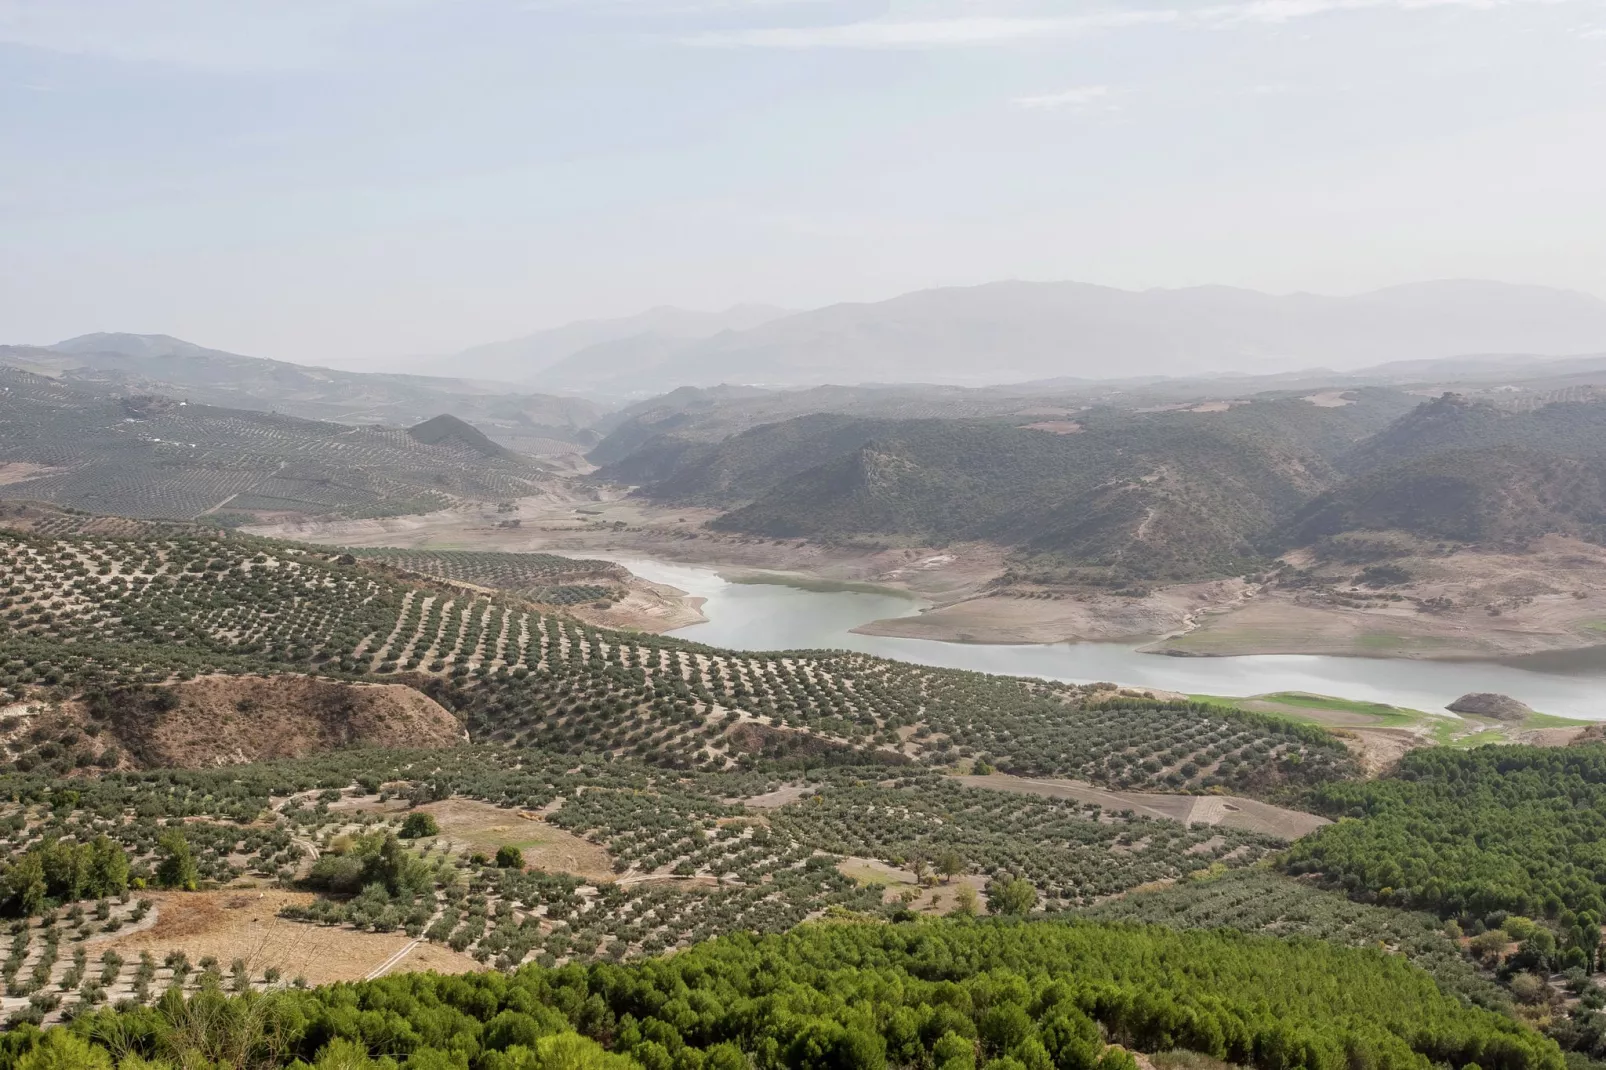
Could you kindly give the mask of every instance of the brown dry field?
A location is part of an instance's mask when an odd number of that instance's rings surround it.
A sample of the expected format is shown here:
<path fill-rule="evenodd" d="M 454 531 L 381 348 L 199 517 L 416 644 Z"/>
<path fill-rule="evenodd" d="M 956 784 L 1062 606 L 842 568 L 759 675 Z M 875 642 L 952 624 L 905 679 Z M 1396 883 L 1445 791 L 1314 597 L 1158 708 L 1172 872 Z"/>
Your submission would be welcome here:
<path fill-rule="evenodd" d="M 742 805 L 755 809 L 776 809 L 803 798 L 812 793 L 813 789 L 801 784 L 785 784 L 774 791 L 742 800 Z"/>
<path fill-rule="evenodd" d="M 542 813 L 525 810 L 512 810 L 469 799 L 455 798 L 421 805 L 416 809 L 434 816 L 442 834 L 433 842 L 444 850 L 459 853 L 481 851 L 489 855 L 505 844 L 521 848 L 526 866 L 550 872 L 563 872 L 599 882 L 614 881 L 613 860 L 603 847 L 544 822 Z M 345 799 L 330 805 L 331 812 L 350 811 L 380 814 L 399 819 L 412 810 L 404 799 L 393 798 L 381 804 L 376 797 Z"/>
<path fill-rule="evenodd" d="M 676 588 L 633 577 L 626 587 L 626 596 L 606 609 L 584 604 L 566 607 L 566 612 L 590 624 L 601 627 L 628 629 L 653 633 L 667 632 L 694 624 L 706 622 L 707 618 L 700 612 L 701 599 L 689 598 Z"/>
<path fill-rule="evenodd" d="M 435 818 L 441 829 L 442 837 L 468 849 L 493 853 L 499 846 L 512 845 L 521 849 L 527 866 L 550 872 L 564 872 L 596 881 L 612 881 L 615 877 L 611 858 L 603 847 L 546 823 L 531 812 L 505 809 L 481 802 L 463 799 L 450 799 L 417 807 Z"/>
<path fill-rule="evenodd" d="M 840 860 L 837 868 L 841 873 L 860 884 L 878 883 L 886 885 L 883 902 L 890 903 L 898 901 L 901 892 L 914 889 L 921 897 L 911 905 L 911 909 L 921 913 L 946 914 L 953 912 L 957 906 L 957 893 L 961 887 L 970 887 L 977 895 L 976 911 L 979 915 L 987 913 L 984 896 L 985 878 L 977 874 L 962 874 L 950 882 L 927 886 L 918 883 L 912 871 L 873 859 L 851 856 Z"/>
<path fill-rule="evenodd" d="M 1146 816 L 1177 821 L 1187 825 L 1219 826 L 1264 834 L 1292 841 L 1330 823 L 1326 818 L 1241 797 L 1220 795 L 1191 795 L 1116 791 L 1073 780 L 1025 778 L 1000 774 L 959 776 L 955 778 L 968 786 L 1052 798 L 1067 798 L 1086 803 L 1095 803 L 1112 810 L 1129 809 Z"/>
<path fill-rule="evenodd" d="M 0 485 L 8 485 L 52 474 L 58 470 L 46 465 L 24 462 L 7 462 L 0 464 Z"/>
<path fill-rule="evenodd" d="M 226 970 L 235 958 L 244 959 L 255 977 L 268 967 L 279 967 L 287 981 L 299 976 L 314 984 L 362 979 L 414 941 L 404 934 L 359 933 L 347 928 L 315 926 L 279 918 L 276 913 L 285 905 L 310 903 L 315 895 L 281 890 L 241 888 L 199 893 L 151 892 L 156 920 L 150 927 L 89 942 L 94 956 L 108 947 L 132 959 L 148 949 L 160 963 L 169 951 L 183 951 L 193 964 L 206 955 L 215 956 Z M 484 969 L 473 959 L 437 945 L 421 943 L 397 963 L 397 969 L 459 973 Z"/>

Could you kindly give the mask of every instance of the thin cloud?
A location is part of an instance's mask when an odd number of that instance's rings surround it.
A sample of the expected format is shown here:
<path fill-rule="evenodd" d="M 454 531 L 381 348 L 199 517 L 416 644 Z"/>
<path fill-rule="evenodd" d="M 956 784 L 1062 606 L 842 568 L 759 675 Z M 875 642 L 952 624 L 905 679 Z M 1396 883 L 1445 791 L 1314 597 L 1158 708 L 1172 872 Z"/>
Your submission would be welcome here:
<path fill-rule="evenodd" d="M 1061 109 L 1082 110 L 1095 103 L 1103 100 L 1110 95 L 1110 87 L 1103 85 L 1093 85 L 1073 88 L 1055 93 L 1019 97 L 1011 101 L 1015 106 L 1031 110 L 1056 110 Z"/>
<path fill-rule="evenodd" d="M 1441 8 L 1492 9 L 1517 6 L 1547 6 L 1584 0 L 1248 0 L 1199 8 L 1162 7 L 1061 16 L 963 16 L 935 19 L 875 19 L 821 26 L 753 28 L 707 32 L 680 38 L 683 44 L 701 47 L 795 49 L 905 49 L 991 46 L 1074 37 L 1105 30 L 1161 25 L 1179 25 L 1222 28 L 1249 23 L 1282 23 L 1333 13 L 1382 10 L 1413 11 Z"/>
<path fill-rule="evenodd" d="M 710 32 L 682 38 L 684 44 L 705 47 L 748 47 L 790 49 L 833 48 L 919 48 L 1007 44 L 1022 41 L 1073 37 L 1100 30 L 1179 21 L 1181 13 L 1166 8 L 1059 17 L 971 17 L 910 21 L 865 21 L 826 26 L 765 28 Z"/>

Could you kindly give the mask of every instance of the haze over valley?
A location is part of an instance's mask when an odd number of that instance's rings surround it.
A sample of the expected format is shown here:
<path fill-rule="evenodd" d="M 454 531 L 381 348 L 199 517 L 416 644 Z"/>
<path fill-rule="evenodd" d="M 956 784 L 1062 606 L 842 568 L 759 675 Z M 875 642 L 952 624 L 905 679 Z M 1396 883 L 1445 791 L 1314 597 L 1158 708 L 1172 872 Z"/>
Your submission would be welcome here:
<path fill-rule="evenodd" d="M 0 0 L 0 911 L 0 1070 L 1606 1070 L 1606 139 L 1606 15 L 1598 0 L 715 0 L 161 0 Z"/>

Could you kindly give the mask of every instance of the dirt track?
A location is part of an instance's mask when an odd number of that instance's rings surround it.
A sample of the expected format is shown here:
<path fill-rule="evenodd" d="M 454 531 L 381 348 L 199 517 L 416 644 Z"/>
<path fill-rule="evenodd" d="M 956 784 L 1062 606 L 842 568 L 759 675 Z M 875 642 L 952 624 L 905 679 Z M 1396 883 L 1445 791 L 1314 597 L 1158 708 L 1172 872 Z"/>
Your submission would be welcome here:
<path fill-rule="evenodd" d="M 1264 834 L 1292 841 L 1330 823 L 1326 818 L 1241 797 L 1218 795 L 1190 795 L 1113 791 L 1075 780 L 1023 778 L 999 774 L 961 776 L 956 778 L 967 786 L 1054 798 L 1068 798 L 1114 810 L 1130 809 L 1139 814 L 1181 822 L 1186 825 L 1219 826 Z"/>
<path fill-rule="evenodd" d="M 160 963 L 169 951 L 184 951 L 193 963 L 210 954 L 226 968 L 237 958 L 244 960 L 254 975 L 276 966 L 287 980 L 300 976 L 313 984 L 362 979 L 413 942 L 404 934 L 361 933 L 346 927 L 315 926 L 278 918 L 278 911 L 288 903 L 304 904 L 316 898 L 311 894 L 269 889 L 233 889 L 202 893 L 152 892 L 156 916 L 154 925 L 92 944 L 96 954 L 109 947 L 132 959 L 148 949 Z M 474 959 L 437 945 L 422 944 L 398 960 L 408 969 L 459 973 L 483 969 Z"/>

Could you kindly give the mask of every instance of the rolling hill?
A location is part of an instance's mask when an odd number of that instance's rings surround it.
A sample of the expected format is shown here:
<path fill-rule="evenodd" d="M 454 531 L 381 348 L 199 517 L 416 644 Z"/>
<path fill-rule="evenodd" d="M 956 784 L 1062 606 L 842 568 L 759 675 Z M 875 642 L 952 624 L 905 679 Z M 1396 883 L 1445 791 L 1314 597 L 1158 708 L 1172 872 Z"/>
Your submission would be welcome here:
<path fill-rule="evenodd" d="M 1291 519 L 1282 541 L 1299 546 L 1351 531 L 1398 531 L 1421 539 L 1476 543 L 1522 544 L 1544 534 L 1561 534 L 1599 543 L 1606 542 L 1606 400 L 1573 400 L 1506 406 L 1449 393 L 1420 404 L 1340 458 L 1337 464 L 1351 476 L 1314 499 Z"/>
<path fill-rule="evenodd" d="M 461 500 L 501 500 L 535 492 L 550 482 L 550 472 L 533 460 L 504 450 L 461 421 L 428 423 L 422 436 L 398 429 L 353 426 L 185 402 L 158 396 L 119 396 L 0 366 L 0 457 L 5 475 L 0 497 L 46 501 L 89 511 L 140 517 L 187 519 L 209 514 L 225 521 L 259 514 L 369 516 L 428 511 Z M 459 426 L 468 430 L 456 435 L 443 433 Z"/>
<path fill-rule="evenodd" d="M 1294 511 L 1340 479 L 1332 462 L 1409 403 L 1399 394 L 1376 390 L 1340 406 L 1320 407 L 1302 399 L 1267 399 L 1218 411 L 1135 414 L 1104 409 L 1079 413 L 1076 422 L 1020 424 L 1020 420 L 887 420 L 820 413 L 759 426 L 711 444 L 661 434 L 597 476 L 640 485 L 640 494 L 666 504 L 711 506 L 728 510 L 711 524 L 715 529 L 778 538 L 910 540 L 939 545 L 947 541 L 984 540 L 1012 547 L 1035 574 L 1126 580 L 1188 579 L 1246 570 L 1273 548 L 1269 536 Z"/>
<path fill-rule="evenodd" d="M 1512 446 L 1498 446 L 1485 449 L 1452 449 L 1387 466 L 1348 480 L 1318 497 L 1293 517 L 1285 542 L 1300 546 L 1349 531 L 1399 531 L 1427 540 L 1521 545 L 1548 533 L 1570 536 L 1606 545 L 1606 456 L 1579 457 Z"/>
<path fill-rule="evenodd" d="M 278 413 L 307 419 L 354 423 L 413 424 L 447 410 L 486 427 L 501 444 L 528 454 L 579 452 L 598 439 L 586 429 L 602 414 L 598 407 L 581 399 L 527 393 L 504 384 L 462 379 L 340 371 L 240 355 L 209 349 L 165 335 L 91 334 L 48 346 L 0 346 L 0 363 L 106 392 L 169 395 L 194 403 Z"/>

